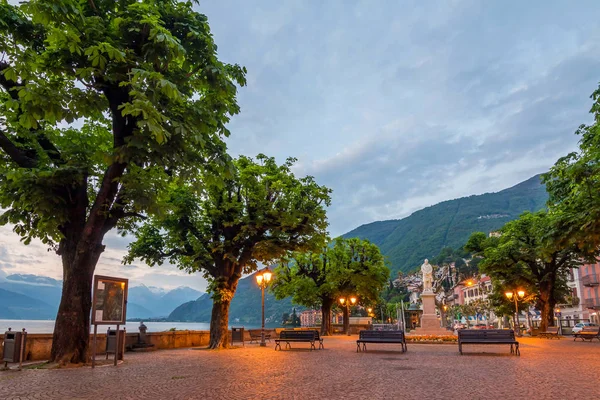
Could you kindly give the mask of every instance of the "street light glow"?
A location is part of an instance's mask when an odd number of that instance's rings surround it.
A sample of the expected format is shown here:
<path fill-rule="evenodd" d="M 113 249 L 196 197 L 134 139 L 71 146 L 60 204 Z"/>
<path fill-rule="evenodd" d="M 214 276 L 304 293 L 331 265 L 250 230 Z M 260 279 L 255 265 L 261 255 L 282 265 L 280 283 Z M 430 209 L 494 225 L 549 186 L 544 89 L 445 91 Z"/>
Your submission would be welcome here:
<path fill-rule="evenodd" d="M 263 276 L 266 283 L 270 282 L 272 276 L 272 272 L 271 274 L 270 270 L 266 269 L 266 271 L 264 271 Z"/>

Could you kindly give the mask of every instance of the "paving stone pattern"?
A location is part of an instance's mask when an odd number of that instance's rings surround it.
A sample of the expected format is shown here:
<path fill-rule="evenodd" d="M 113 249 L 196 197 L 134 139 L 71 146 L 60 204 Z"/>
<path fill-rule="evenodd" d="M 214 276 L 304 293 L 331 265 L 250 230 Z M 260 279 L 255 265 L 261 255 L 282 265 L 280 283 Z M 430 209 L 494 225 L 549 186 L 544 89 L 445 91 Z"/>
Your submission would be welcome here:
<path fill-rule="evenodd" d="M 457 345 L 408 344 L 408 353 L 400 353 L 400 346 L 368 344 L 368 352 L 356 353 L 355 337 L 325 337 L 325 350 L 308 351 L 308 344 L 294 344 L 292 350 L 273 351 L 274 343 L 265 348 L 254 345 L 223 351 L 211 351 L 200 349 L 182 349 L 126 354 L 125 362 L 117 367 L 105 366 L 93 370 L 88 367 L 68 369 L 10 371 L 0 372 L 0 399 L 294 399 L 537 399 L 598 398 L 600 394 L 600 342 L 574 342 L 570 339 L 554 340 L 520 338 L 522 357 L 510 356 L 509 346 L 482 345 L 464 345 L 465 355 L 459 356 Z"/>

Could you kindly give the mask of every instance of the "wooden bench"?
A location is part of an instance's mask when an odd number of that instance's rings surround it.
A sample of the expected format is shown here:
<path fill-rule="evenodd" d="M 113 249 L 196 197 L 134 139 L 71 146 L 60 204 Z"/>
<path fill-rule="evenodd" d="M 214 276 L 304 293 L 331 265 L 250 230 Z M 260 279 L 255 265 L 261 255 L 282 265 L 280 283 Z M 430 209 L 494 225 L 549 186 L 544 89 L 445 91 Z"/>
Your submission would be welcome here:
<path fill-rule="evenodd" d="M 590 342 L 594 339 L 598 339 L 600 342 L 600 327 L 588 326 L 584 326 L 581 331 L 577 333 L 573 333 L 574 339 L 574 341 L 578 338 L 582 339 L 582 341 L 589 340 Z"/>
<path fill-rule="evenodd" d="M 254 330 L 249 330 L 250 338 L 250 343 L 255 342 L 260 342 L 261 340 L 261 336 L 262 330 L 260 329 L 252 329 Z M 270 343 L 271 338 L 271 334 L 265 332 L 265 341 L 269 341 Z"/>
<path fill-rule="evenodd" d="M 406 352 L 407 350 L 406 342 L 405 338 L 404 331 L 400 330 L 394 331 L 386 331 L 364 330 L 359 331 L 359 338 L 357 341 L 357 352 L 361 351 L 361 344 L 362 346 L 362 350 L 366 352 L 366 343 L 377 343 L 390 344 L 392 343 L 401 344 L 402 352 Z"/>
<path fill-rule="evenodd" d="M 548 327 L 548 329 L 547 330 L 543 332 L 539 332 L 539 336 L 541 337 L 550 339 L 555 337 L 560 340 L 561 336 L 559 334 L 559 327 L 557 326 L 555 327 Z"/>
<path fill-rule="evenodd" d="M 510 344 L 511 353 L 520 356 L 519 343 L 515 340 L 514 330 L 502 330 L 498 329 L 488 330 L 478 330 L 464 329 L 458 331 L 458 341 L 459 351 L 461 355 L 463 354 L 462 347 L 463 344 Z"/>
<path fill-rule="evenodd" d="M 279 338 L 274 340 L 276 344 L 275 349 L 281 350 L 280 343 L 285 341 L 286 345 L 286 348 L 291 348 L 291 342 L 306 342 L 310 343 L 310 350 L 315 349 L 315 341 L 317 341 L 317 331 L 313 330 L 286 330 L 281 332 Z"/>

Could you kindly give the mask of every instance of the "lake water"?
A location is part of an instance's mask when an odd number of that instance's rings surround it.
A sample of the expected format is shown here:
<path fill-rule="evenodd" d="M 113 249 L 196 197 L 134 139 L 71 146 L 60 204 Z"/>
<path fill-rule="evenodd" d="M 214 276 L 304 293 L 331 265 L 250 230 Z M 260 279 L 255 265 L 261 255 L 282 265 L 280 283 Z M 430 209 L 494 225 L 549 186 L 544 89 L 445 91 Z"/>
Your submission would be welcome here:
<path fill-rule="evenodd" d="M 4 320 L 0 319 L 0 334 L 3 334 L 10 327 L 14 330 L 20 330 L 24 327 L 28 333 L 52 333 L 54 329 L 55 320 Z M 209 330 L 210 324 L 206 323 L 180 322 L 144 322 L 148 328 L 148 332 L 156 332 L 167 331 L 174 327 L 177 330 Z M 125 327 L 127 332 L 136 333 L 140 331 L 138 329 L 140 322 L 127 322 Z M 98 325 L 98 333 L 105 333 L 108 328 L 115 329 L 117 326 L 103 325 Z M 90 332 L 93 332 L 93 327 L 91 327 Z M 237 327 L 239 325 L 233 325 Z M 246 327 L 247 329 L 252 327 Z"/>

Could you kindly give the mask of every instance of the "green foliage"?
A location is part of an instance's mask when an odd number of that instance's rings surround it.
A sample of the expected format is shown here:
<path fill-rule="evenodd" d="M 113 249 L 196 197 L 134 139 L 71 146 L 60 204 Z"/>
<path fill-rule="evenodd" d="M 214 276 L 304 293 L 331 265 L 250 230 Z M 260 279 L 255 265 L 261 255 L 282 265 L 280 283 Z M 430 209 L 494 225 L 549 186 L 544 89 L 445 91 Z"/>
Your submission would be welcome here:
<path fill-rule="evenodd" d="M 163 1 L 48 1 L 36 0 L 13 6 L 4 1 L 0 5 L 0 50 L 4 54 L 0 65 L 0 145 L 4 152 L 0 164 L 0 204 L 5 210 L 0 222 L 15 224 L 15 230 L 27 244 L 35 237 L 52 246 L 58 245 L 74 222 L 73 208 L 83 206 L 84 214 L 102 213 L 103 231 L 118 226 L 124 229 L 132 228 L 125 220 L 141 212 L 154 210 L 161 190 L 173 174 L 195 174 L 211 159 L 211 168 L 223 167 L 228 163 L 221 137 L 229 134 L 225 126 L 231 115 L 240 111 L 235 101 L 236 84 L 245 84 L 244 68 L 219 62 L 206 17 L 193 11 L 191 2 Z M 75 188 L 83 186 L 87 197 L 76 204 Z M 82 129 L 61 127 L 77 120 L 84 124 Z"/>
<path fill-rule="evenodd" d="M 534 295 L 537 308 L 541 311 L 543 329 L 547 323 L 552 323 L 552 312 L 556 303 L 562 301 L 567 292 L 566 287 L 566 278 L 568 270 L 581 264 L 583 255 L 576 246 L 563 247 L 548 234 L 555 229 L 556 221 L 552 215 L 542 211 L 534 214 L 525 212 L 518 220 L 509 222 L 500 231 L 502 236 L 488 238 L 480 232 L 473 234 L 465 246 L 468 251 L 472 251 L 484 257 L 479 266 L 481 271 L 489 276 L 494 282 L 494 290 L 496 294 L 496 307 L 501 306 L 504 301 L 500 301 L 502 294 L 507 290 L 523 289 L 529 294 Z"/>
<path fill-rule="evenodd" d="M 201 272 L 209 282 L 209 291 L 216 302 L 228 302 L 233 298 L 238 279 L 245 273 L 250 273 L 257 269 L 259 263 L 268 263 L 291 251 L 307 251 L 313 248 L 325 237 L 327 224 L 325 208 L 330 202 L 329 196 L 330 190 L 316 184 L 312 177 L 296 178 L 290 170 L 295 160 L 290 158 L 282 165 L 277 165 L 275 159 L 260 155 L 255 159 L 243 156 L 234 161 L 233 176 L 221 182 L 215 179 L 206 179 L 200 187 L 182 183 L 173 187 L 165 203 L 167 211 L 152 217 L 135 233 L 136 239 L 130 246 L 125 262 L 130 263 L 135 258 L 140 258 L 152 266 L 167 261 L 190 273 Z"/>
<path fill-rule="evenodd" d="M 290 170 L 296 160 L 290 159 L 280 166 L 274 159 L 261 154 L 255 159 L 243 156 L 235 160 L 232 175 L 221 180 L 206 174 L 201 181 L 182 182 L 172 187 L 164 204 L 165 212 L 154 215 L 135 233 L 136 239 L 130 245 L 124 263 L 130 263 L 137 257 L 152 266 L 167 261 L 190 273 L 201 272 L 209 283 L 208 290 L 212 298 L 211 333 L 210 348 L 226 347 L 229 308 L 236 292 L 238 282 L 242 275 L 255 271 L 260 263 L 267 264 L 289 252 L 298 251 L 308 251 L 320 245 L 326 235 L 327 222 L 325 208 L 330 204 L 329 189 L 318 185 L 312 177 L 296 178 Z M 175 314 L 188 314 L 184 309 Z"/>
<path fill-rule="evenodd" d="M 292 254 L 278 266 L 275 272 L 275 279 L 272 289 L 278 299 L 282 299 L 291 296 L 294 303 L 314 308 L 321 308 L 323 314 L 322 329 L 324 333 L 329 331 L 329 326 L 327 322 L 331 320 L 330 312 L 339 297 L 357 296 L 361 304 L 366 305 L 374 304 L 378 298 L 389 277 L 389 270 L 385 265 L 384 259 L 377 246 L 365 240 L 337 238 L 331 246 L 323 247 L 320 252 L 298 252 Z"/>
<path fill-rule="evenodd" d="M 229 133 L 225 125 L 239 110 L 236 100 L 237 85 L 245 85 L 245 68 L 219 62 L 206 16 L 193 11 L 193 3 L 173 0 L 101 0 L 87 1 L 65 0 L 30 0 L 16 6 L 0 0 L 0 189 L 0 224 L 10 223 L 26 245 L 35 237 L 55 250 L 62 257 L 65 281 L 51 358 L 63 362 L 86 362 L 91 280 L 97 261 L 104 249 L 102 241 L 108 231 L 116 227 L 123 233 L 133 230 L 144 215 L 159 212 L 167 190 L 177 179 L 191 179 L 208 170 L 216 177 L 229 175 L 229 161 L 223 140 Z"/>
<path fill-rule="evenodd" d="M 546 175 L 542 176 L 550 193 L 549 205 L 550 209 L 557 221 L 556 228 L 552 233 L 559 238 L 562 244 L 566 246 L 573 243 L 588 254 L 595 255 L 600 245 L 600 200 L 597 195 L 600 189 L 600 87 L 591 96 L 594 102 L 590 111 L 594 117 L 594 122 L 590 125 L 581 125 L 575 133 L 581 137 L 579 144 L 579 149 L 559 159 Z"/>
<path fill-rule="evenodd" d="M 376 302 L 389 276 L 389 270 L 385 265 L 384 260 L 377 246 L 365 240 L 337 238 L 332 246 L 323 248 L 320 253 L 294 253 L 276 269 L 273 290 L 278 299 L 292 296 L 293 302 L 309 307 L 320 307 L 325 299 L 335 303 L 339 297 L 352 295 L 357 296 L 362 304 L 370 304 Z"/>
<path fill-rule="evenodd" d="M 361 226 L 343 236 L 367 239 L 379 246 L 383 254 L 388 257 L 393 275 L 399 271 L 408 272 L 421 264 L 425 258 L 433 259 L 445 247 L 460 249 L 474 231 L 490 232 L 499 229 L 507 222 L 517 218 L 524 211 L 536 211 L 544 208 L 548 196 L 538 175 L 520 184 L 500 192 L 467 197 L 443 202 L 416 212 L 405 219 L 376 222 Z"/>
<path fill-rule="evenodd" d="M 296 307 L 295 309 L 294 307 L 293 312 L 289 319 L 288 324 L 295 327 L 299 327 L 301 324 L 301 322 L 299 317 L 296 313 Z"/>

